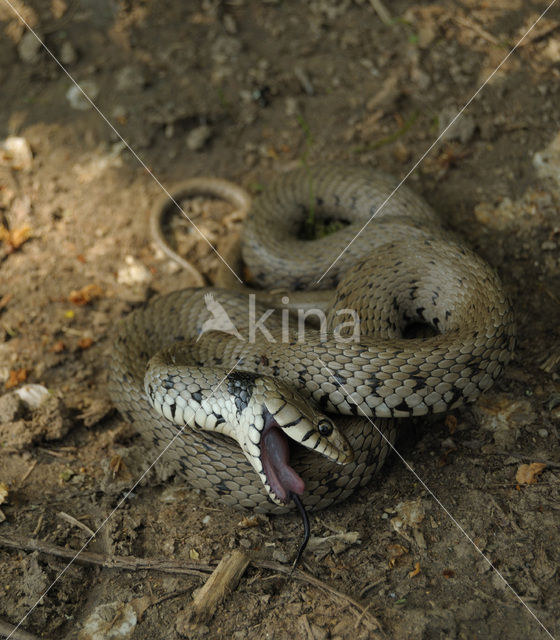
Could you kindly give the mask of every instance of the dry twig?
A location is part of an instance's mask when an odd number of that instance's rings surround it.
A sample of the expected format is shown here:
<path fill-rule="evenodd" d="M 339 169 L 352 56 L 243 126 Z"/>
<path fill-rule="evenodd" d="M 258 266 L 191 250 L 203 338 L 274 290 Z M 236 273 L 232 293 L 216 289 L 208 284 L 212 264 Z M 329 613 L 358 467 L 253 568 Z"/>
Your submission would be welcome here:
<path fill-rule="evenodd" d="M 76 550 L 68 549 L 56 545 L 32 538 L 13 536 L 9 538 L 0 534 L 0 547 L 29 551 L 36 551 L 84 564 L 91 564 L 107 568 L 132 571 L 153 570 L 178 575 L 190 575 L 202 578 L 216 569 L 216 565 L 208 565 L 196 563 L 179 563 L 167 560 L 161 560 L 143 559 L 134 557 L 110 556 L 85 551 L 77 555 Z M 377 629 L 381 629 L 380 622 L 367 609 L 362 603 L 310 574 L 298 569 L 292 571 L 291 567 L 272 561 L 251 559 L 250 562 L 255 568 L 268 570 L 283 574 L 288 577 L 314 586 L 329 594 L 335 601 L 344 606 L 349 606 L 354 610 L 361 620 L 365 618 Z"/>
<path fill-rule="evenodd" d="M 0 637 L 10 637 L 14 640 L 39 640 L 38 636 L 35 635 L 23 630 L 19 629 L 15 631 L 16 627 L 10 623 L 0 620 Z"/>

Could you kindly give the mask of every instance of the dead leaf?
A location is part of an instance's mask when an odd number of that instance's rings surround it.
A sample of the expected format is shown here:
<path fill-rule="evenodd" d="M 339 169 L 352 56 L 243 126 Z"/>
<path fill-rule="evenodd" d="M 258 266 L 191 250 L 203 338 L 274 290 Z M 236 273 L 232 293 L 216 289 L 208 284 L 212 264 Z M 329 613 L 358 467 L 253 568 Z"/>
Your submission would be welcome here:
<path fill-rule="evenodd" d="M 69 297 L 69 301 L 79 306 L 83 306 L 90 303 L 91 301 L 100 297 L 103 295 L 103 291 L 99 285 L 95 284 L 89 284 L 79 290 L 75 290 L 70 293 Z"/>
<path fill-rule="evenodd" d="M 93 338 L 89 337 L 83 337 L 85 338 L 81 338 L 78 342 L 78 347 L 83 350 L 85 350 L 91 347 L 94 341 Z"/>
<path fill-rule="evenodd" d="M 523 464 L 518 467 L 516 474 L 516 482 L 519 484 L 526 484 L 528 485 L 537 483 L 537 478 L 547 466 L 545 463 L 539 462 L 535 462 L 530 464 Z"/>
<path fill-rule="evenodd" d="M 1 482 L 0 483 L 0 504 L 2 504 L 5 502 L 9 492 L 8 487 L 5 483 Z"/>
<path fill-rule="evenodd" d="M 21 227 L 11 230 L 8 229 L 2 225 L 0 225 L 0 240 L 4 242 L 8 246 L 9 250 L 14 251 L 18 249 L 30 238 L 32 230 L 28 224 Z"/>
<path fill-rule="evenodd" d="M 397 544 L 391 544 L 386 547 L 389 553 L 389 558 L 388 562 L 389 568 L 394 568 L 397 564 L 399 559 L 410 552 L 403 545 Z"/>
<path fill-rule="evenodd" d="M 113 478 L 120 477 L 124 479 L 130 478 L 130 474 L 123 459 L 119 454 L 114 454 L 109 463 L 109 467 L 113 474 Z"/>
<path fill-rule="evenodd" d="M 0 298 L 0 310 L 1 310 L 7 306 L 13 297 L 13 294 L 9 293 L 6 294 Z"/>
<path fill-rule="evenodd" d="M 238 526 L 242 528 L 247 528 L 258 527 L 260 523 L 259 522 L 258 517 L 254 515 L 252 516 L 245 516 L 239 521 Z"/>
<path fill-rule="evenodd" d="M 408 573 L 408 577 L 411 578 L 412 578 L 419 574 L 421 570 L 420 567 L 420 563 L 419 561 L 415 563 L 415 568 L 411 571 Z"/>
<path fill-rule="evenodd" d="M 9 378 L 5 385 L 5 389 L 10 389 L 26 381 L 29 371 L 27 368 L 19 368 L 21 369 L 10 370 L 9 374 Z"/>
<path fill-rule="evenodd" d="M 450 434 L 454 434 L 457 428 L 457 424 L 458 424 L 457 418 L 453 415 L 452 414 L 448 414 L 445 418 L 445 419 L 444 423 L 448 430 L 449 430 Z"/>

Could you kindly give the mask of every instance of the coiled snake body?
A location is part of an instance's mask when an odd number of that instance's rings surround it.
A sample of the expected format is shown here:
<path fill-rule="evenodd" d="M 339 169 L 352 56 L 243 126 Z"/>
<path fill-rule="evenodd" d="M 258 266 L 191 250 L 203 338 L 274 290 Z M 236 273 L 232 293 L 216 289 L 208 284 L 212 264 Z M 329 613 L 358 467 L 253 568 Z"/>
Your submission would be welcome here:
<path fill-rule="evenodd" d="M 183 428 L 166 453 L 176 470 L 192 484 L 223 503 L 272 512 L 286 511 L 290 494 L 300 494 L 308 507 L 322 508 L 347 497 L 356 487 L 365 485 L 382 464 L 396 434 L 396 419 L 446 411 L 474 400 L 491 386 L 511 357 L 514 345 L 514 325 L 511 306 L 493 269 L 444 230 L 430 207 L 403 186 L 376 212 L 397 184 L 391 178 L 362 169 L 318 167 L 287 173 L 259 197 L 249 213 L 244 227 L 243 258 L 256 285 L 299 290 L 321 279 L 321 287 L 336 287 L 324 324 L 315 329 L 289 321 L 286 309 L 273 311 L 246 292 L 212 288 L 186 289 L 158 298 L 124 318 L 116 341 L 110 372 L 110 393 L 117 407 L 159 451 Z M 311 211 L 318 218 L 344 220 L 348 225 L 334 234 L 309 242 L 296 238 L 302 215 Z M 431 325 L 438 334 L 424 338 L 402 338 L 405 328 L 415 321 Z M 215 191 L 212 183 L 201 182 L 202 191 Z M 333 268 L 328 267 L 350 242 Z M 222 196 L 225 186 L 217 181 Z M 355 237 L 373 215 L 374 219 Z"/>

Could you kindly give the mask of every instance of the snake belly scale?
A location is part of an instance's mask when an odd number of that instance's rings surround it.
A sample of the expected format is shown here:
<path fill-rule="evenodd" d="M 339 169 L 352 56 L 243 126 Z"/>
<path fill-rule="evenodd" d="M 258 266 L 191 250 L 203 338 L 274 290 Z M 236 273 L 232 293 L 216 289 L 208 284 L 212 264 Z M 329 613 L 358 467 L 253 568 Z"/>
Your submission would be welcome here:
<path fill-rule="evenodd" d="M 158 298 L 127 316 L 119 328 L 110 368 L 109 393 L 122 414 L 135 425 L 155 455 L 172 441 L 166 453 L 167 464 L 218 502 L 265 512 L 286 512 L 291 493 L 300 494 L 306 507 L 323 508 L 348 497 L 358 486 L 364 486 L 381 467 L 395 437 L 399 418 L 445 412 L 476 399 L 494 383 L 511 357 L 516 337 L 511 305 L 494 270 L 444 228 L 429 206 L 404 186 L 377 212 L 397 183 L 392 178 L 363 169 L 323 166 L 286 173 L 259 197 L 251 208 L 244 226 L 243 258 L 255 286 L 301 289 L 321 279 L 323 287 L 335 287 L 326 317 L 327 330 L 304 327 L 305 334 L 285 325 L 287 316 L 264 305 L 246 292 L 214 288 L 185 289 Z M 311 207 L 318 218 L 345 220 L 342 231 L 307 243 L 297 238 L 298 221 Z M 209 300 L 227 313 L 230 330 L 208 330 Z M 416 322 L 431 325 L 437 334 L 426 338 L 403 338 L 407 326 Z M 359 332 L 340 323 L 350 310 L 357 312 Z M 266 331 L 254 332 L 253 318 L 266 318 Z M 200 190 L 212 193 L 212 180 L 201 179 Z M 365 224 L 369 223 L 330 269 L 332 263 Z M 220 197 L 228 191 L 220 180 Z"/>

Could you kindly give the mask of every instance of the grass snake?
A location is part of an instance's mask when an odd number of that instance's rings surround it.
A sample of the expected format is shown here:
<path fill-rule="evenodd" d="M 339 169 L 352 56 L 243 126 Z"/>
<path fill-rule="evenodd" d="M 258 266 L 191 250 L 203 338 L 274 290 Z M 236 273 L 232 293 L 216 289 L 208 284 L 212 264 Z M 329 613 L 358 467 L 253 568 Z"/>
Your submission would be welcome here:
<path fill-rule="evenodd" d="M 120 324 L 111 359 L 109 387 L 113 402 L 157 453 L 182 430 L 166 452 L 167 462 L 192 485 L 220 502 L 264 512 L 282 512 L 291 508 L 290 497 L 297 494 L 308 508 L 322 508 L 344 499 L 378 472 L 395 438 L 399 419 L 449 411 L 476 399 L 494 383 L 511 357 L 516 339 L 511 305 L 494 270 L 446 229 L 430 207 L 403 185 L 387 200 L 398 182 L 366 168 L 319 166 L 286 172 L 263 191 L 251 206 L 243 227 L 242 258 L 252 286 L 268 290 L 281 287 L 276 311 L 271 309 L 269 296 L 263 293 L 214 287 L 184 289 L 156 298 L 127 316 Z M 299 326 L 288 312 L 288 300 L 302 299 L 313 316 L 313 291 L 319 279 L 329 301 L 323 324 Z M 241 190 L 219 179 L 193 179 L 186 190 L 230 199 L 237 207 L 249 205 Z M 311 241 L 299 239 L 302 218 L 311 214 L 318 220 L 344 222 L 337 232 Z M 409 338 L 406 329 L 416 322 L 432 326 L 434 335 Z"/>

